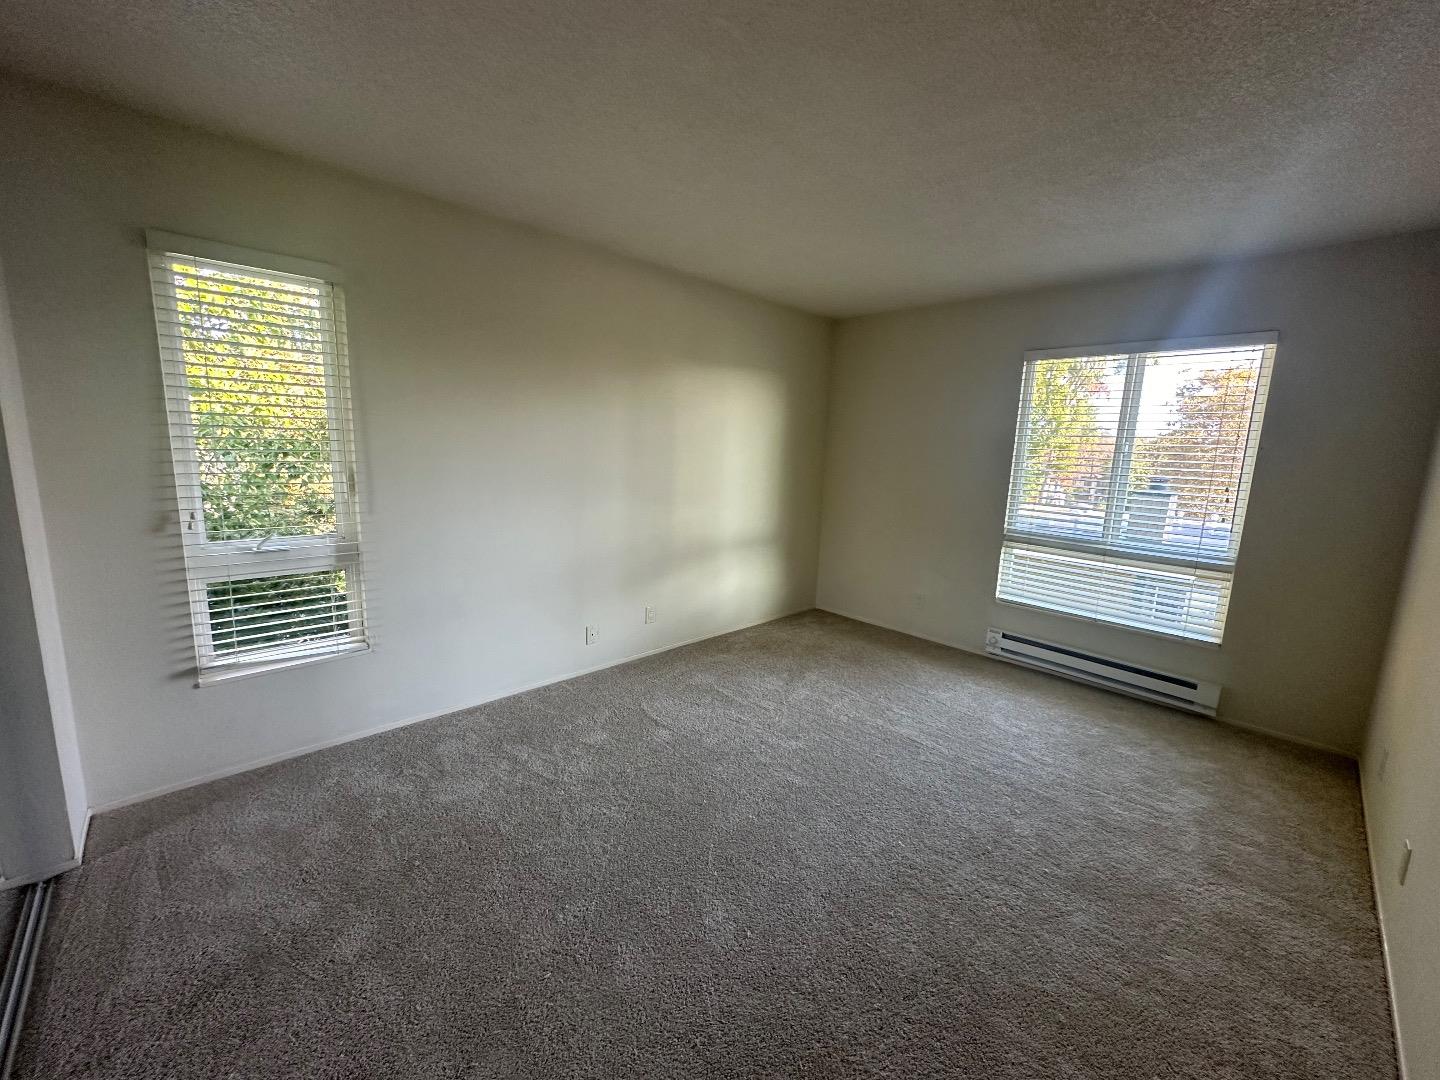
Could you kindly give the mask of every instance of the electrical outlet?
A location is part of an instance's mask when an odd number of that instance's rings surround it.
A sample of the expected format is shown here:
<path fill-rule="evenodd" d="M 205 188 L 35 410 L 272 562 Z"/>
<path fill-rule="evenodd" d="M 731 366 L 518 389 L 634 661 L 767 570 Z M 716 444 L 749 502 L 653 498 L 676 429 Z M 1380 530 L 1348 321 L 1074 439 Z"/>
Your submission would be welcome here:
<path fill-rule="evenodd" d="M 1387 770 L 1390 753 L 1389 748 L 1385 747 L 1381 752 L 1375 772 L 1376 780 L 1383 781 Z"/>
<path fill-rule="evenodd" d="M 644 609 L 644 620 L 645 624 L 652 624 L 656 622 L 656 609 L 652 606 L 646 606 Z"/>
<path fill-rule="evenodd" d="M 1413 854 L 1413 849 L 1410 841 L 1405 839 L 1399 874 L 1399 883 L 1402 887 L 1405 883 L 1411 863 Z"/>
<path fill-rule="evenodd" d="M 588 646 L 596 644 L 598 640 L 598 626 L 593 624 L 585 626 L 585 644 Z"/>

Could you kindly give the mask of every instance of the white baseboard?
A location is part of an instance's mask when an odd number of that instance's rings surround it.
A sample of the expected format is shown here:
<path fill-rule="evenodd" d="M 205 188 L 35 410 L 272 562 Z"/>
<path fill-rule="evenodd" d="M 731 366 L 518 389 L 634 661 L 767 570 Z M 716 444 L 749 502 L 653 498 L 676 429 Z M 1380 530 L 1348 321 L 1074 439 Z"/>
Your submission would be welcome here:
<path fill-rule="evenodd" d="M 74 849 L 74 856 L 77 864 L 83 861 L 85 848 L 88 841 L 88 835 L 95 811 L 87 808 L 78 831 L 73 837 Z"/>
<path fill-rule="evenodd" d="M 1261 726 L 1234 721 L 1224 717 L 1217 717 L 1218 722 L 1236 729 L 1263 735 L 1304 747 L 1330 753 L 1354 761 L 1358 761 L 1356 752 L 1282 731 Z"/>
<path fill-rule="evenodd" d="M 965 645 L 955 640 L 938 637 L 843 610 L 817 604 L 816 609 L 851 620 L 942 645 L 973 655 L 989 658 L 989 655 L 982 650 Z"/>
<path fill-rule="evenodd" d="M 1362 760 L 1359 769 L 1359 781 L 1367 850 L 1372 886 L 1372 891 L 1381 943 L 1396 1051 L 1399 1080 L 1407 1080 L 1408 1072 L 1396 998 L 1391 955 L 1386 927 L 1382 897 L 1379 885 L 1379 870 L 1375 855 L 1375 845 L 1370 836 L 1364 765 Z"/>
<path fill-rule="evenodd" d="M 87 829 L 91 817 L 155 798 L 382 733 L 480 706 L 498 700 L 609 668 L 618 666 L 794 615 L 813 608 L 806 605 L 713 633 L 708 633 L 599 663 L 577 670 L 505 689 L 482 699 L 387 722 L 216 770 L 92 807 L 86 822 Z"/>
<path fill-rule="evenodd" d="M 954 641 L 922 633 L 849 612 L 816 604 L 818 609 L 849 619 L 956 649 L 965 653 L 1000 662 L 1006 662 L 982 650 Z M 1321 742 L 1309 739 L 1286 732 L 1234 721 L 1221 716 L 1215 718 L 1217 722 L 1236 729 L 1264 735 L 1297 745 L 1330 753 L 1352 760 L 1357 759 L 1354 752 Z"/>

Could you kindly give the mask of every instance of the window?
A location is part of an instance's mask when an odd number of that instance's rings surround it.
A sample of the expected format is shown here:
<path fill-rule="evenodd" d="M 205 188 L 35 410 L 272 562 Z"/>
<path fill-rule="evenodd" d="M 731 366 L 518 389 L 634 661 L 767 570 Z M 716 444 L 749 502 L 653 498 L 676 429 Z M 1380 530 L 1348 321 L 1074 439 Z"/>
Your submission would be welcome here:
<path fill-rule="evenodd" d="M 199 682 L 203 683 L 366 649 L 343 300 L 332 276 L 308 264 L 151 232 L 150 266 Z M 298 267 L 316 274 L 287 272 Z"/>
<path fill-rule="evenodd" d="M 997 589 L 997 599 L 1179 638 L 1218 644 L 1222 637 L 1277 336 L 1263 334 L 1027 354 Z"/>

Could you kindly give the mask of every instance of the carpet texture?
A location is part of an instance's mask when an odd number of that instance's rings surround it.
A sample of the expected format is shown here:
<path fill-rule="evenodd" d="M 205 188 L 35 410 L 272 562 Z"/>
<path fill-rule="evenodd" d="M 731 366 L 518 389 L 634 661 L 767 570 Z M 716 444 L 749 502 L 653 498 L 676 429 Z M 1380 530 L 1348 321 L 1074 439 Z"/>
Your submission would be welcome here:
<path fill-rule="evenodd" d="M 4 966 L 4 961 L 12 944 L 20 912 L 22 889 L 7 889 L 0 892 L 0 967 Z"/>
<path fill-rule="evenodd" d="M 1354 771 L 1348 762 L 814 611 L 159 799 L 96 819 L 86 864 L 59 885 L 18 1069 L 21 1078 L 286 1078 L 1117 1077 L 1394 1079 L 1394 1049 Z"/>

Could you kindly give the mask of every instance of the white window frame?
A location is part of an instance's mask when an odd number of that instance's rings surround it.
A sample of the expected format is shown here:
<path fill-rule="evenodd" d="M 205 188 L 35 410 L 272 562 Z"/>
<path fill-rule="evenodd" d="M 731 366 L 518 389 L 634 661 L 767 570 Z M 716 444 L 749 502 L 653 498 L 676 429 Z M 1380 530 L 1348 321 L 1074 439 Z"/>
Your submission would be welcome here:
<path fill-rule="evenodd" d="M 1068 347 L 1026 351 L 1023 358 L 1021 396 L 1005 511 L 1002 554 L 1007 544 L 1047 548 L 1079 555 L 1092 555 L 1144 567 L 1180 567 L 1233 579 L 1250 495 L 1249 478 L 1237 500 L 1226 552 L 1218 557 L 1198 553 L 1180 555 L 1165 546 L 1124 542 L 1121 527 L 1126 502 L 1122 488 L 1129 473 L 1147 361 L 1156 354 L 1194 350 L 1263 347 L 1263 351 L 1241 465 L 1242 477 L 1253 478 L 1267 403 L 1269 385 L 1279 334 L 1271 331 L 1227 335 L 1154 340 L 1083 347 Z M 1099 542 L 1013 527 L 1023 489 L 1016 481 L 1023 470 L 1037 361 L 1126 357 L 1125 379 L 1108 481 L 1102 538 Z M 1215 648 L 1221 643 L 1192 636 L 1005 598 L 999 595 L 1001 580 L 997 574 L 996 602 L 1139 633 Z M 1228 611 L 1228 599 L 1219 617 L 1222 637 Z"/>
<path fill-rule="evenodd" d="M 349 385 L 344 299 L 339 270 L 326 264 L 155 230 L 146 230 L 146 243 L 152 274 L 160 263 L 177 256 L 227 264 L 271 277 L 324 284 L 336 328 L 334 349 L 323 358 L 337 530 L 324 536 L 281 538 L 273 541 L 207 540 L 199 472 L 183 351 L 170 345 L 166 333 L 158 333 L 177 501 L 196 656 L 198 686 L 370 651 L 364 618 L 365 604 L 360 554 L 360 510 L 357 487 L 357 453 Z M 231 580 L 339 570 L 346 570 L 350 640 L 270 645 L 218 656 L 211 625 L 208 588 Z"/>

